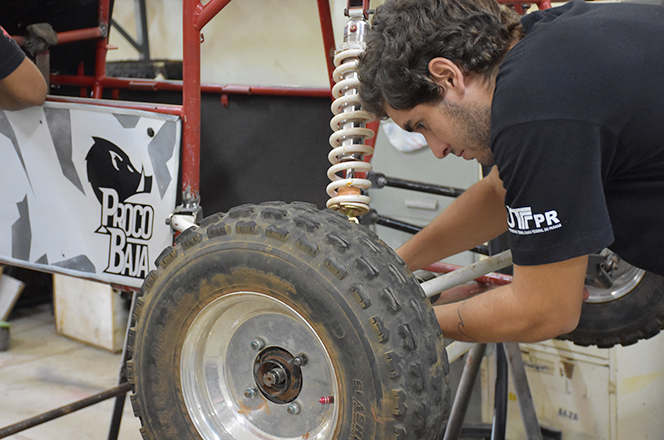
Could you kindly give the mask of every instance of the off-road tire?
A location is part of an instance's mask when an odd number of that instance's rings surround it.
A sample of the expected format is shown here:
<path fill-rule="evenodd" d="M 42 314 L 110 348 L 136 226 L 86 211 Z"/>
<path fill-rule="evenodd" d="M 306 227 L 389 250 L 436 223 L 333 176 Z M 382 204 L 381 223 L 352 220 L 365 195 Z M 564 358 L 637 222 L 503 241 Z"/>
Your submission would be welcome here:
<path fill-rule="evenodd" d="M 136 305 L 128 342 L 128 378 L 133 387 L 131 403 L 142 424 L 141 433 L 146 440 L 179 440 L 216 438 L 227 439 L 283 438 L 379 440 L 438 440 L 450 407 L 449 368 L 440 326 L 417 281 L 396 254 L 365 227 L 351 223 L 342 215 L 307 204 L 274 202 L 257 205 L 243 205 L 210 217 L 180 235 L 157 259 L 157 269 L 147 276 Z M 293 333 L 304 334 L 314 353 L 301 369 L 303 389 L 297 400 L 304 400 L 305 387 L 316 382 L 333 384 L 333 403 L 324 408 L 316 401 L 300 401 L 300 414 L 289 414 L 288 403 L 272 403 L 261 394 L 250 399 L 244 384 L 226 386 L 242 374 L 241 366 L 230 363 L 258 357 L 250 350 L 264 347 L 249 338 L 238 346 L 234 341 L 238 335 L 264 338 L 268 348 L 273 340 L 287 341 L 279 329 L 254 335 L 246 329 L 259 329 L 275 316 L 293 325 Z M 262 319 L 263 309 L 232 315 L 241 325 L 233 324 L 220 304 L 243 311 L 253 302 L 275 309 Z M 224 336 L 214 333 L 219 322 L 227 326 Z M 219 403 L 207 395 L 223 400 L 225 407 L 215 412 Z M 313 410 L 320 414 L 319 420 L 306 419 Z M 217 312 L 220 318 L 210 318 L 210 310 Z M 317 371 L 318 377 L 308 377 L 309 371 Z M 292 432 L 296 423 L 303 432 Z M 290 352 L 298 348 L 282 347 Z M 278 422 L 266 420 L 274 416 Z"/>
<path fill-rule="evenodd" d="M 599 303 L 584 302 L 579 324 L 575 330 L 567 334 L 562 335 L 558 338 L 573 341 L 576 345 L 586 346 L 595 345 L 601 348 L 610 348 L 618 344 L 625 346 L 633 344 L 642 339 L 647 339 L 658 334 L 664 324 L 664 277 L 646 271 L 639 282 L 627 293 L 617 299 Z"/>

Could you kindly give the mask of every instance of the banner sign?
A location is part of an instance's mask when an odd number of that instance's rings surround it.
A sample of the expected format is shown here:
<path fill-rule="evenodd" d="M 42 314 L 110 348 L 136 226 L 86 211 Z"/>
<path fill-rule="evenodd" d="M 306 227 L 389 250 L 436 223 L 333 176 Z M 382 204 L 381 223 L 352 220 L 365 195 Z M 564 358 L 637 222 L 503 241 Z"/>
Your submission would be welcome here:
<path fill-rule="evenodd" d="M 179 117 L 136 110 L 81 104 L 48 102 L 43 106 L 17 111 L 0 111 L 0 263 L 134 287 L 139 287 L 147 273 L 154 268 L 154 261 L 163 249 L 172 244 L 172 233 L 165 221 L 175 208 L 179 168 L 181 124 Z"/>

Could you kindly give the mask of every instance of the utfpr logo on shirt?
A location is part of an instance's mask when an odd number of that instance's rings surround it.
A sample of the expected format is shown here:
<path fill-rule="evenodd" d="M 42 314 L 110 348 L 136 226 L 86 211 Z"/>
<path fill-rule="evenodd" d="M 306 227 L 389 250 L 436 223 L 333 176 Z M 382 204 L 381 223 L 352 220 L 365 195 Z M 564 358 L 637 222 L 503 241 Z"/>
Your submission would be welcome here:
<path fill-rule="evenodd" d="M 528 235 L 546 232 L 560 228 L 562 225 L 558 218 L 558 214 L 556 210 L 550 210 L 543 213 L 534 213 L 531 207 L 512 208 L 506 205 L 508 212 L 508 228 L 511 233 L 522 235 Z"/>

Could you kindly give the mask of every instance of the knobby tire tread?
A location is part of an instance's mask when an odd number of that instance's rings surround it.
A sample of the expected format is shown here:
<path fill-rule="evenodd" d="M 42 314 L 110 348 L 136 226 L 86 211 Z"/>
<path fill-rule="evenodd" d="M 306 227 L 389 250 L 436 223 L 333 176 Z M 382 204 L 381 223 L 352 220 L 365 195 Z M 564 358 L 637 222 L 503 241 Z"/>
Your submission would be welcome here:
<path fill-rule="evenodd" d="M 585 346 L 595 345 L 601 348 L 610 348 L 619 344 L 625 346 L 631 345 L 643 339 L 651 338 L 660 332 L 664 323 L 664 277 L 647 271 L 640 282 L 629 293 L 613 301 L 602 303 L 584 303 L 579 324 L 575 330 L 567 334 L 559 336 L 560 339 L 569 340 L 578 345 Z"/>
<path fill-rule="evenodd" d="M 415 279 L 395 253 L 367 228 L 349 223 L 346 217 L 329 210 L 320 211 L 313 204 L 270 202 L 259 205 L 241 205 L 202 220 L 200 225 L 183 232 L 176 238 L 174 246 L 165 249 L 156 260 L 157 269 L 149 273 L 141 290 L 132 316 L 127 348 L 131 359 L 127 364 L 128 380 L 134 386 L 131 401 L 134 412 L 143 425 L 141 432 L 145 440 L 163 440 L 169 438 L 148 422 L 155 417 L 141 384 L 150 380 L 146 372 L 155 365 L 138 365 L 143 352 L 156 349 L 151 346 L 153 328 L 145 327 L 142 321 L 150 322 L 150 315 L 164 308 L 162 291 L 179 271 L 188 270 L 189 260 L 197 258 L 204 248 L 220 243 L 244 241 L 289 252 L 307 268 L 336 286 L 354 315 L 361 321 L 368 342 L 381 364 L 375 373 L 386 388 L 383 399 L 390 402 L 390 414 L 380 414 L 381 424 L 371 436 L 350 436 L 349 439 L 423 440 L 439 438 L 450 407 L 449 368 L 441 330 L 433 310 Z M 199 438 L 192 427 L 177 427 L 174 439 Z M 153 297 L 161 298 L 160 306 Z"/>

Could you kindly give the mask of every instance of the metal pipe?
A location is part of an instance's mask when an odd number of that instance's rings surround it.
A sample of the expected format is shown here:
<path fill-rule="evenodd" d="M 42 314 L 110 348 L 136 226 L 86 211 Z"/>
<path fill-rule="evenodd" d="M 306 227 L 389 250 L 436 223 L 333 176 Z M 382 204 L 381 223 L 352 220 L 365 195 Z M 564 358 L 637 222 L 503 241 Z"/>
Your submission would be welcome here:
<path fill-rule="evenodd" d="M 201 84 L 201 92 L 212 93 L 244 94 L 251 95 L 267 95 L 290 96 L 320 97 L 325 98 L 331 97 L 331 93 L 330 89 L 324 88 L 296 87 L 278 87 L 258 86 L 236 85 L 227 85 Z"/>
<path fill-rule="evenodd" d="M 329 78 L 330 88 L 336 84 L 333 78 L 333 73 L 335 69 L 333 60 L 333 56 L 336 46 L 332 22 L 329 0 L 317 0 L 320 21 L 324 48 L 325 57 Z"/>
<path fill-rule="evenodd" d="M 201 92 L 206 93 L 232 94 L 271 96 L 289 96 L 330 98 L 330 90 L 326 88 L 300 87 L 273 87 L 265 86 L 233 85 L 201 84 Z M 183 81 L 171 80 L 156 80 L 135 78 L 105 77 L 99 80 L 104 88 L 117 88 L 152 91 L 164 91 L 183 92 Z M 80 75 L 63 75 L 51 74 L 51 81 L 53 85 L 93 86 L 95 77 Z"/>
<path fill-rule="evenodd" d="M 492 427 L 491 440 L 505 440 L 506 430 L 507 409 L 508 395 L 508 368 L 503 344 L 496 344 L 496 379 L 495 388 L 494 411 L 494 415 Z"/>
<path fill-rule="evenodd" d="M 0 438 L 4 438 L 9 436 L 36 426 L 57 418 L 70 414 L 76 411 L 90 406 L 100 402 L 126 393 L 131 390 L 131 384 L 125 383 L 89 397 L 44 413 L 34 417 L 8 426 L 0 429 Z"/>
<path fill-rule="evenodd" d="M 371 219 L 375 221 L 375 224 L 387 227 L 403 232 L 413 234 L 417 233 L 423 229 L 422 227 L 398 220 L 393 218 L 385 217 L 374 212 L 369 214 L 376 217 Z"/>
<path fill-rule="evenodd" d="M 200 106 L 201 97 L 200 82 L 200 63 L 201 59 L 200 48 L 201 35 L 200 30 L 203 26 L 197 27 L 197 22 L 201 6 L 199 0 L 183 0 L 183 52 L 187 55 L 183 60 L 183 94 L 182 165 L 182 190 L 184 197 L 183 204 L 193 203 L 198 204 L 199 196 L 200 161 L 200 123 L 201 119 Z M 215 5 L 220 4 L 216 0 Z"/>
<path fill-rule="evenodd" d="M 199 1 L 198 4 L 195 8 L 196 10 L 195 19 L 192 23 L 195 29 L 199 31 L 226 6 L 232 0 L 211 0 L 203 6 Z"/>
<path fill-rule="evenodd" d="M 518 343 L 510 343 L 504 343 L 507 359 L 511 372 L 514 387 L 525 431 L 526 438 L 530 440 L 542 440 L 543 438 L 536 413 L 525 370 L 525 366 Z"/>
<path fill-rule="evenodd" d="M 134 102 L 103 100 L 99 100 L 84 98 L 49 95 L 47 100 L 50 102 L 57 102 L 74 103 L 103 106 L 117 108 L 124 108 L 148 111 L 158 113 L 181 116 L 181 106 L 161 104 Z"/>
<path fill-rule="evenodd" d="M 512 276 L 510 275 L 499 273 L 490 273 L 483 276 L 476 278 L 475 281 L 485 284 L 502 285 L 510 284 L 512 281 Z M 423 270 L 436 273 L 449 273 L 462 268 L 463 266 L 440 262 L 437 262 L 423 268 Z"/>
<path fill-rule="evenodd" d="M 102 30 L 102 36 L 98 38 L 96 43 L 95 66 L 95 82 L 92 89 L 92 97 L 96 99 L 101 99 L 103 90 L 102 80 L 105 76 L 107 48 L 108 44 L 108 31 L 110 24 L 110 0 L 100 0 L 98 8 L 99 14 L 99 25 Z"/>
<path fill-rule="evenodd" d="M 512 258 L 511 251 L 508 250 L 452 272 L 422 283 L 421 286 L 427 297 L 433 296 L 447 289 L 469 282 L 486 274 L 503 268 L 512 264 Z"/>
<path fill-rule="evenodd" d="M 476 344 L 470 351 L 467 358 L 453 404 L 443 440 L 457 440 L 461 432 L 473 389 L 477 376 L 486 348 L 486 344 Z"/>
<path fill-rule="evenodd" d="M 398 188 L 444 196 L 453 197 L 459 197 L 465 190 L 458 188 L 438 185 L 386 176 L 379 173 L 372 176 L 372 181 L 376 181 L 378 187 L 381 188 L 385 186 Z"/>
<path fill-rule="evenodd" d="M 118 383 L 122 384 L 128 381 L 127 372 L 127 362 L 129 359 L 129 352 L 128 348 L 129 336 L 132 325 L 132 319 L 135 309 L 138 296 L 138 291 L 132 291 L 132 296 L 125 333 L 123 348 L 120 365 Z M 107 440 L 117 440 L 118 438 L 124 407 L 126 399 L 126 395 L 118 395 L 115 402 L 108 434 Z"/>
<path fill-rule="evenodd" d="M 137 19 L 136 20 L 136 33 L 139 40 L 140 47 L 138 48 L 141 60 L 151 60 L 148 29 L 147 16 L 147 10 L 145 0 L 135 0 L 135 7 Z"/>
<path fill-rule="evenodd" d="M 69 31 L 57 33 L 58 45 L 87 40 L 95 39 L 100 38 L 104 36 L 104 32 L 102 28 L 98 27 L 89 28 Z"/>

